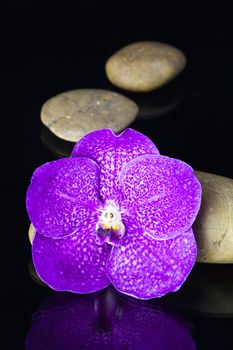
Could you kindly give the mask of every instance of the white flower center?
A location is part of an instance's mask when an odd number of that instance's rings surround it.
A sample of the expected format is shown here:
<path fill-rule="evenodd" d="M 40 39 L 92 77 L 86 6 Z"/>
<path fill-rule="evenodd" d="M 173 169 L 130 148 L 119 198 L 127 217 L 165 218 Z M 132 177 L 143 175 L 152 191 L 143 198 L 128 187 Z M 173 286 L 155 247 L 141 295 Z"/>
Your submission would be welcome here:
<path fill-rule="evenodd" d="M 102 224 L 104 228 L 114 230 L 114 231 L 118 229 L 120 224 L 122 223 L 121 215 L 118 210 L 114 207 L 110 206 L 107 206 L 102 212 L 101 216 L 100 217 L 100 221 Z"/>
<path fill-rule="evenodd" d="M 111 244 L 115 244 L 124 236 L 125 232 L 125 227 L 122 221 L 122 218 L 120 213 L 116 206 L 112 205 L 107 205 L 101 212 L 98 223 L 97 222 L 96 229 L 97 234 L 101 240 L 102 241 Z"/>

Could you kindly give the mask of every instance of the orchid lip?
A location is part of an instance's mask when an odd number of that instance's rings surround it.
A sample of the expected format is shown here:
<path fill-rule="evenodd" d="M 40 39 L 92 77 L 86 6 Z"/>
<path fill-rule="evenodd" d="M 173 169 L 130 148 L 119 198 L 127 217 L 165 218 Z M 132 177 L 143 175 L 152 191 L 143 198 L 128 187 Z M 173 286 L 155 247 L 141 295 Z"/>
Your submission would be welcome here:
<path fill-rule="evenodd" d="M 108 202 L 106 206 L 105 206 L 103 210 L 101 210 L 98 222 L 96 225 L 97 243 L 101 245 L 105 243 L 107 243 L 111 245 L 120 245 L 120 241 L 123 236 L 124 236 L 125 232 L 125 226 L 124 226 L 119 208 L 113 203 L 115 202 Z"/>

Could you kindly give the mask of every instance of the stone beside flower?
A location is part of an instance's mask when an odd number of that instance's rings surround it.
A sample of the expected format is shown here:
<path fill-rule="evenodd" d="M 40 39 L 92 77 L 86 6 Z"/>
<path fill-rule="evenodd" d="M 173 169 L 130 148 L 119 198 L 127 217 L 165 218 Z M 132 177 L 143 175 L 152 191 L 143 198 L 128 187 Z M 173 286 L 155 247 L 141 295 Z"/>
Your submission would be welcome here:
<path fill-rule="evenodd" d="M 192 225 L 199 210 L 201 199 L 201 187 L 191 167 L 182 161 L 161 155 L 152 141 L 142 134 L 131 129 L 127 129 L 117 136 L 109 128 L 88 133 L 75 145 L 71 157 L 47 163 L 38 168 L 34 173 L 27 194 L 26 203 L 29 216 L 36 231 L 32 244 L 32 254 L 35 268 L 40 278 L 53 289 L 60 291 L 69 291 L 77 293 L 89 293 L 105 288 L 111 283 L 121 292 L 142 299 L 148 299 L 161 296 L 169 292 L 178 290 L 187 277 L 195 262 L 197 249 L 192 229 Z"/>

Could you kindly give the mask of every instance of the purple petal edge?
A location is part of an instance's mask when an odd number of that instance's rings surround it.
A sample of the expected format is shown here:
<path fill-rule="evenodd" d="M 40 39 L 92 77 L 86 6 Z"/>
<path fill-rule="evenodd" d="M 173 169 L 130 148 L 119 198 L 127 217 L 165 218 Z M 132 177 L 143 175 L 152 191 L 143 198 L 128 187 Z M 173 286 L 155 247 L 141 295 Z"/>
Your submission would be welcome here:
<path fill-rule="evenodd" d="M 32 256 L 36 272 L 43 282 L 56 291 L 67 291 L 77 293 L 91 293 L 102 289 L 108 286 L 110 282 L 105 273 L 105 267 L 111 248 L 109 245 L 100 246 L 96 244 L 95 237 L 95 232 L 89 230 L 93 223 L 89 223 L 83 229 L 82 234 L 74 234 L 71 236 L 59 239 L 55 239 L 50 237 L 46 237 L 36 232 L 32 245 Z"/>
<path fill-rule="evenodd" d="M 144 235 L 140 231 L 136 232 L 134 231 L 124 237 L 124 241 L 122 246 L 114 247 L 110 255 L 106 268 L 106 272 L 110 280 L 117 290 L 123 293 L 139 299 L 149 299 L 163 296 L 167 293 L 177 291 L 185 281 L 191 270 L 196 260 L 197 249 L 195 240 L 192 229 L 177 237 L 163 241 L 152 239 Z"/>
<path fill-rule="evenodd" d="M 90 133 L 86 135 L 75 145 L 72 153 L 72 157 L 80 156 L 89 158 L 95 161 L 100 167 L 100 195 L 102 200 L 111 199 L 116 199 L 120 197 L 119 176 L 123 166 L 136 157 L 146 154 L 160 154 L 157 148 L 149 138 L 139 132 L 132 129 L 127 129 L 118 135 L 113 133 L 112 129 L 102 129 Z"/>
<path fill-rule="evenodd" d="M 200 208 L 201 198 L 201 186 L 193 170 L 189 165 L 182 161 L 164 156 L 148 155 L 144 155 L 133 160 L 126 164 L 120 175 L 120 180 L 125 198 L 121 205 L 128 209 L 128 215 L 134 219 L 138 228 L 142 228 L 147 235 L 160 240 L 173 238 L 188 230 L 192 225 Z"/>
<path fill-rule="evenodd" d="M 46 236 L 59 238 L 70 235 L 81 229 L 83 223 L 96 209 L 100 204 L 99 199 L 99 166 L 93 161 L 83 157 L 77 158 L 67 158 L 47 163 L 36 169 L 34 173 L 29 187 L 27 192 L 26 201 L 27 210 L 31 221 L 36 230 Z"/>

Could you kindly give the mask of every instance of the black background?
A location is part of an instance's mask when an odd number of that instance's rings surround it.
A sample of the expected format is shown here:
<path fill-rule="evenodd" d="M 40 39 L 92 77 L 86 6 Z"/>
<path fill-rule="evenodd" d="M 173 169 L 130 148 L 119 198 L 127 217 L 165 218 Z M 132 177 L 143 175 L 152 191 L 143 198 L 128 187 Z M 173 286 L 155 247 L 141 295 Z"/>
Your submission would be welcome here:
<path fill-rule="evenodd" d="M 2 157 L 0 177 L 1 181 L 1 259 L 0 263 L 1 327 L 3 334 L 0 339 L 5 348 L 24 349 L 24 340 L 30 325 L 31 316 L 41 302 L 53 292 L 34 283 L 29 276 L 30 246 L 27 235 L 29 222 L 25 208 L 25 193 L 33 170 L 40 165 L 57 157 L 42 140 L 43 129 L 40 120 L 40 110 L 43 103 L 50 97 L 60 92 L 76 88 L 105 88 L 117 91 L 129 96 L 142 106 L 165 105 L 178 98 L 179 103 L 171 113 L 163 117 L 144 120 L 137 120 L 130 126 L 148 135 L 156 144 L 162 153 L 185 161 L 192 165 L 194 169 L 210 172 L 233 178 L 232 155 L 233 146 L 232 129 L 233 107 L 233 47 L 232 38 L 233 17 L 229 2 L 219 2 L 215 4 L 206 2 L 152 1 L 98 1 L 82 0 L 75 3 L 50 1 L 45 3 L 29 1 L 19 2 L 6 1 L 1 4 L 0 24 L 1 28 L 1 70 L 0 74 L 1 88 L 0 120 L 1 130 L 1 153 Z M 131 94 L 116 88 L 109 83 L 105 75 L 104 66 L 106 59 L 120 47 L 139 40 L 155 40 L 172 44 L 183 50 L 187 57 L 187 67 L 180 77 L 162 89 L 148 94 Z M 223 317 L 213 318 L 193 312 L 184 311 L 193 324 L 193 334 L 198 349 L 233 349 L 233 319 Z"/>

